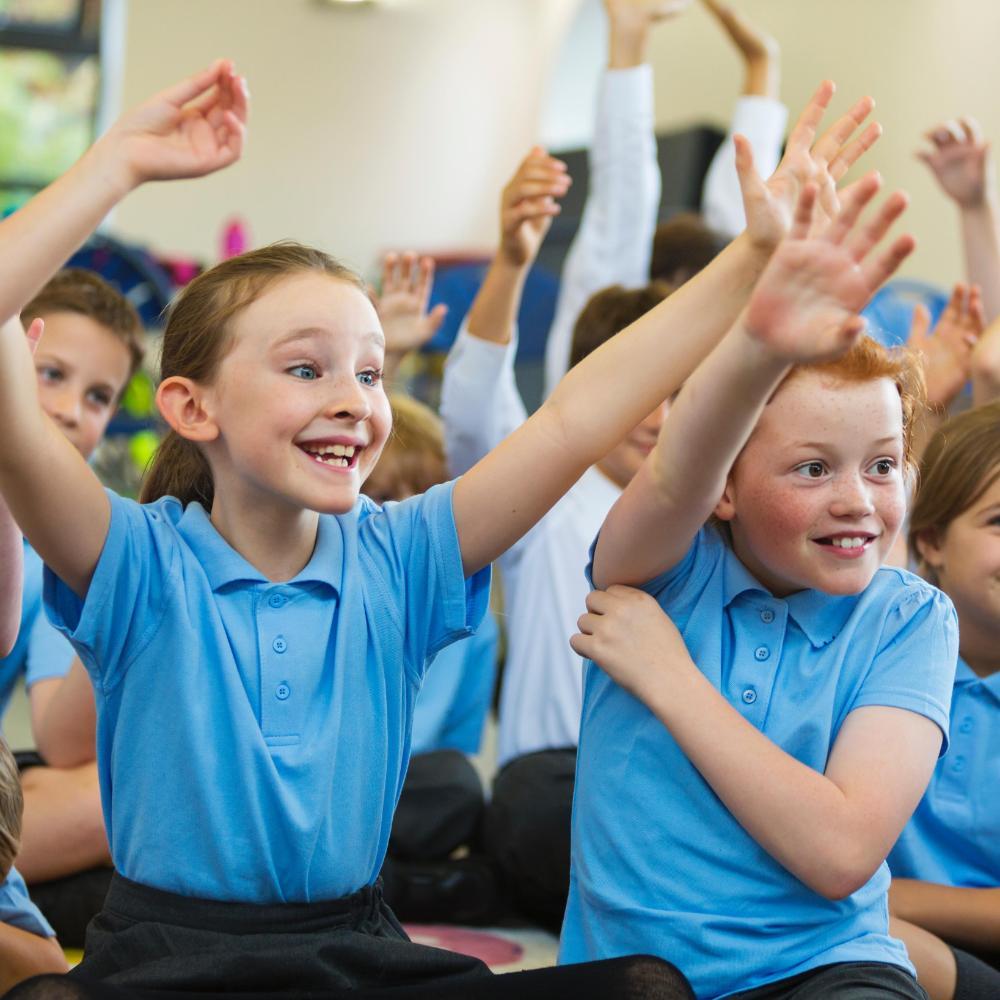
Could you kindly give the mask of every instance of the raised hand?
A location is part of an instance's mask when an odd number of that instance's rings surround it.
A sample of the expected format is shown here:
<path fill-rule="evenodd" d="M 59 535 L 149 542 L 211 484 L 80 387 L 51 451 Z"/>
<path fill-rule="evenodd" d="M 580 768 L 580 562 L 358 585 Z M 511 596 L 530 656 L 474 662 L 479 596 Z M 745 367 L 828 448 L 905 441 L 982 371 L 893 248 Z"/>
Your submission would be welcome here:
<path fill-rule="evenodd" d="M 744 92 L 748 94 L 764 94 L 777 98 L 778 84 L 778 61 L 780 53 L 777 41 L 750 21 L 730 4 L 719 0 L 703 0 L 704 5 L 715 18 L 741 54 L 746 68 L 746 84 Z"/>
<path fill-rule="evenodd" d="M 217 60 L 210 67 L 164 90 L 121 117 L 94 148 L 114 151 L 116 161 L 125 170 L 127 183 L 133 187 L 145 181 L 202 176 L 230 165 L 240 157 L 244 145 L 248 110 L 248 93 L 245 80 L 237 76 L 229 60 Z"/>
<path fill-rule="evenodd" d="M 624 30 L 644 30 L 656 23 L 675 17 L 691 6 L 692 0 L 604 0 L 605 9 L 612 24 Z"/>
<path fill-rule="evenodd" d="M 1000 399 L 1000 319 L 996 319 L 983 333 L 977 341 L 970 360 L 970 366 L 973 388 L 973 405 L 977 407 Z"/>
<path fill-rule="evenodd" d="M 432 287 L 435 267 L 433 259 L 427 256 L 419 258 L 412 251 L 401 254 L 389 252 L 384 257 L 380 292 L 372 296 L 381 321 L 386 340 L 386 354 L 403 355 L 426 344 L 439 329 L 447 313 L 447 306 L 440 304 L 428 311 L 428 303 Z"/>
<path fill-rule="evenodd" d="M 824 81 L 817 90 L 797 121 L 789 137 L 783 157 L 773 175 L 765 183 L 755 171 L 750 145 L 743 136 L 736 136 L 736 165 L 742 192 L 747 221 L 747 235 L 755 246 L 767 253 L 772 252 L 789 230 L 800 193 L 805 185 L 811 183 L 817 187 L 816 225 L 821 225 L 838 214 L 843 191 L 838 195 L 837 184 L 864 153 L 873 146 L 881 134 L 881 126 L 874 122 L 864 125 L 875 104 L 870 97 L 862 98 L 817 139 L 818 128 L 835 90 L 832 81 Z"/>
<path fill-rule="evenodd" d="M 775 252 L 755 288 L 747 310 L 747 326 L 751 335 L 774 356 L 790 364 L 824 361 L 845 353 L 861 333 L 865 324 L 858 314 L 877 289 L 891 276 L 916 245 L 911 236 L 900 236 L 886 249 L 873 256 L 872 251 L 907 206 L 907 197 L 899 191 L 887 198 L 872 219 L 862 224 L 859 216 L 881 186 L 878 176 L 872 173 L 851 187 L 837 216 L 817 232 L 813 231 L 813 214 L 818 195 L 814 184 L 806 184 L 799 196 L 791 231 Z"/>
<path fill-rule="evenodd" d="M 587 613 L 580 617 L 577 624 L 579 633 L 571 637 L 570 645 L 579 655 L 592 660 L 619 685 L 644 702 L 648 699 L 650 690 L 668 678 L 672 666 L 691 665 L 690 657 L 679 631 L 654 598 L 643 591 L 622 585 L 613 585 L 605 591 L 594 590 L 587 597 Z"/>
<path fill-rule="evenodd" d="M 921 353 L 929 405 L 942 409 L 950 405 L 970 378 L 973 352 L 986 324 L 979 287 L 957 283 L 954 288 L 951 298 L 934 329 L 930 331 L 930 313 L 921 303 L 915 308 L 907 345 L 910 349 Z"/>
<path fill-rule="evenodd" d="M 971 117 L 939 124 L 925 135 L 931 147 L 917 151 L 917 157 L 929 167 L 944 192 L 963 208 L 973 208 L 982 204 L 987 196 L 993 169 L 989 143 L 984 140 L 978 123 Z"/>
<path fill-rule="evenodd" d="M 553 218 L 561 210 L 556 201 L 568 191 L 571 181 L 563 162 L 550 156 L 542 147 L 534 147 L 521 163 L 513 177 L 503 190 L 501 200 L 501 236 L 499 254 L 507 263 L 517 267 L 527 266 L 534 261 Z"/>

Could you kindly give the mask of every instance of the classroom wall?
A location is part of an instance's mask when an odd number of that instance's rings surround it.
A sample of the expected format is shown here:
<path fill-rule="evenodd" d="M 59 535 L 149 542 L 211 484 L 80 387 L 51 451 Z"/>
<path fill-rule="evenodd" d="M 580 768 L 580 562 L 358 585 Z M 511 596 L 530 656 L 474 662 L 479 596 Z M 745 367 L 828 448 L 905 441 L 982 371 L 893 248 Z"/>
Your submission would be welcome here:
<path fill-rule="evenodd" d="M 131 105 L 159 86 L 221 54 L 231 55 L 250 79 L 254 107 L 250 142 L 244 161 L 221 176 L 141 190 L 120 208 L 113 223 L 120 232 L 168 251 L 214 257 L 218 230 L 233 213 L 247 217 L 257 243 L 289 236 L 324 246 L 369 271 L 379 251 L 394 246 L 440 249 L 489 247 L 494 237 L 496 194 L 524 150 L 539 137 L 560 146 L 586 139 L 604 39 L 600 0 L 384 0 L 381 4 L 334 8 L 312 0 L 129 0 L 127 14 L 123 102 Z M 915 198 L 908 222 L 921 247 L 905 271 L 945 283 L 959 277 L 961 266 L 955 217 L 912 154 L 922 131 L 942 117 L 973 112 L 991 134 L 1000 135 L 1000 63 L 995 52 L 1000 33 L 1000 3 L 983 0 L 738 0 L 747 14 L 769 27 L 783 46 L 783 97 L 794 109 L 825 75 L 839 81 L 838 109 L 865 91 L 875 95 L 886 132 L 876 158 L 888 185 L 905 187 Z M 740 82 L 739 62 L 698 2 L 681 18 L 658 28 L 651 47 L 660 128 L 707 120 L 724 126 Z"/>

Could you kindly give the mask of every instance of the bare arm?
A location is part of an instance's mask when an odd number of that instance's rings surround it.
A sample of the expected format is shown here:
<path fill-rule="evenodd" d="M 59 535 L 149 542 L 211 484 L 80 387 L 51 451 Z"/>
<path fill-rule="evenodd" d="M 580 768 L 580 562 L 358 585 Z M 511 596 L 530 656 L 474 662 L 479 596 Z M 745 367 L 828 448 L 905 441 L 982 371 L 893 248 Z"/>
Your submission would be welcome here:
<path fill-rule="evenodd" d="M 41 680 L 32 685 L 29 695 L 32 718 L 32 728 L 38 750 L 50 766 L 61 768 L 75 767 L 93 761 L 96 756 L 96 714 L 94 696 L 90 680 L 81 661 L 76 657 L 66 677 Z"/>
<path fill-rule="evenodd" d="M 705 270 L 570 371 L 540 411 L 460 480 L 454 494 L 454 510 L 467 574 L 490 562 L 528 531 L 590 466 L 603 457 L 622 437 L 679 387 L 737 317 L 772 251 L 787 230 L 797 193 L 804 182 L 822 180 L 826 199 L 836 202 L 834 178 L 868 148 L 877 136 L 869 126 L 855 141 L 850 138 L 872 108 L 870 100 L 859 102 L 814 144 L 816 129 L 833 92 L 832 84 L 823 84 L 799 119 L 779 169 L 766 185 L 754 172 L 748 148 L 740 159 L 749 228 Z"/>
<path fill-rule="evenodd" d="M 581 655 L 595 660 L 615 681 L 642 701 L 658 718 L 739 823 L 779 863 L 816 892 L 831 900 L 845 897 L 864 885 L 881 865 L 926 788 L 941 746 L 941 731 L 933 722 L 912 712 L 890 707 L 860 707 L 850 713 L 840 730 L 822 774 L 782 750 L 736 711 L 694 664 L 676 627 L 650 594 L 615 585 L 606 592 L 592 591 L 572 646 Z"/>
<path fill-rule="evenodd" d="M 606 518 L 594 555 L 593 582 L 600 589 L 614 583 L 640 584 L 677 565 L 722 496 L 731 467 L 755 425 L 766 402 L 793 364 L 834 357 L 849 349 L 864 325 L 856 314 L 914 247 L 913 240 L 904 236 L 873 260 L 864 259 L 906 207 L 906 197 L 898 194 L 887 199 L 876 218 L 863 227 L 858 224 L 860 213 L 878 190 L 878 179 L 870 175 L 847 194 L 843 212 L 818 235 L 809 235 L 816 190 L 810 186 L 803 193 L 792 233 L 780 246 L 754 292 L 746 313 L 686 383 L 661 431 L 658 444 Z"/>
<path fill-rule="evenodd" d="M 749 96 L 765 96 L 777 100 L 780 90 L 780 50 L 776 40 L 755 25 L 744 15 L 729 4 L 718 0 L 703 0 L 706 8 L 711 12 L 740 54 L 744 63 L 744 84 L 742 94 Z"/>
<path fill-rule="evenodd" d="M 1000 317 L 997 317 L 980 337 L 972 352 L 971 365 L 973 392 L 973 406 L 980 406 L 1000 399 Z"/>
<path fill-rule="evenodd" d="M 0 293 L 0 315 L 14 316 L 123 195 L 144 180 L 199 176 L 233 163 L 242 150 L 247 108 L 245 88 L 229 63 L 222 61 L 166 90 L 122 117 L 69 171 L 0 225 L 0 262 L 5 278 Z M 22 338 L 0 329 L 0 419 L 6 428 L 17 428 L 0 440 L 0 490 L 23 532 L 44 561 L 77 595 L 84 596 L 106 536 L 111 511 L 104 491 L 82 458 L 40 409 L 30 351 Z"/>
<path fill-rule="evenodd" d="M 889 900 L 892 915 L 922 928 L 957 946 L 976 950 L 1000 952 L 1000 888 L 964 888 L 910 879 L 893 879 Z"/>
<path fill-rule="evenodd" d="M 926 135 L 931 147 L 918 152 L 918 157 L 928 165 L 940 187 L 959 208 L 968 282 L 981 287 L 987 321 L 1000 317 L 1000 234 L 998 228 L 996 179 L 989 144 L 984 140 L 978 124 L 970 117 L 939 124 Z"/>
<path fill-rule="evenodd" d="M 8 991 L 21 982 L 33 976 L 49 973 L 61 974 L 69 970 L 61 948 L 55 938 L 43 937 L 5 923 L 0 923 L 0 990 Z"/>

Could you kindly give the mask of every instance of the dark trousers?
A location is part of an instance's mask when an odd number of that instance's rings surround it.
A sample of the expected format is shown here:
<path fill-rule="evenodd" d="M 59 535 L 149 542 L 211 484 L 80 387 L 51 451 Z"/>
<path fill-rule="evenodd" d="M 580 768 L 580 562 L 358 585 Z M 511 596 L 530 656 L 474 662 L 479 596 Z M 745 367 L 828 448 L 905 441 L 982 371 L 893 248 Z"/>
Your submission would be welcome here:
<path fill-rule="evenodd" d="M 899 967 L 884 963 L 860 962 L 847 962 L 828 965 L 754 989 L 736 994 L 732 1000 L 928 1000 L 926 993 L 911 974 Z"/>
<path fill-rule="evenodd" d="M 954 1000 L 993 1000 L 1000 997 L 1000 953 L 972 953 L 953 947 L 956 962 L 957 976 Z"/>
<path fill-rule="evenodd" d="M 11 1000 L 79 1000 L 89 998 L 230 996 L 246 998 L 293 996 L 340 1000 L 385 997 L 468 1000 L 509 997 L 519 1000 L 573 1000 L 580 997 L 651 998 L 694 1000 L 687 982 L 672 966 L 656 958 L 638 957 L 497 976 L 476 958 L 411 943 L 374 885 L 343 899 L 320 903 L 264 905 L 193 899 L 142 886 L 115 875 L 103 910 L 89 927 L 84 961 L 67 976 L 36 977 L 10 991 Z"/>
<path fill-rule="evenodd" d="M 576 762 L 576 748 L 548 749 L 509 761 L 495 778 L 492 799 L 485 813 L 484 840 L 487 853 L 501 874 L 504 887 L 515 906 L 527 916 L 557 934 L 561 926 L 569 888 L 571 815 Z"/>

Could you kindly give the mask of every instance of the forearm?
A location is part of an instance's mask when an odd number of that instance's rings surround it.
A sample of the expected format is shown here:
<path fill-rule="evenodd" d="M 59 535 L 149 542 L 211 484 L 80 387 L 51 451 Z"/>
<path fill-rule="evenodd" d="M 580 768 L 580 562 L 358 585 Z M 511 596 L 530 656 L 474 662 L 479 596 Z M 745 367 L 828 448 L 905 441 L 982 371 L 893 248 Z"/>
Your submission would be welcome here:
<path fill-rule="evenodd" d="M 1000 316 L 1000 241 L 995 194 L 989 194 L 980 205 L 961 209 L 961 227 L 968 282 L 980 285 L 982 293 L 983 304 L 987 322 L 991 322 Z"/>
<path fill-rule="evenodd" d="M 0 658 L 9 654 L 17 639 L 20 623 L 23 574 L 23 546 L 21 534 L 1 494 L 0 497 Z"/>
<path fill-rule="evenodd" d="M 608 69 L 628 69 L 645 63 L 649 36 L 649 24 L 636 21 L 630 23 L 624 18 L 612 17 L 609 22 L 609 30 Z"/>
<path fill-rule="evenodd" d="M 471 336 L 497 344 L 508 344 L 511 339 L 527 274 L 527 266 L 512 264 L 504 259 L 502 254 L 498 253 L 489 268 L 468 315 L 467 328 Z"/>
<path fill-rule="evenodd" d="M 963 888 L 909 879 L 894 879 L 890 893 L 890 908 L 892 915 L 923 928 L 952 944 L 978 950 L 1000 952 L 1000 888 Z"/>
<path fill-rule="evenodd" d="M 747 60 L 745 67 L 744 83 L 742 93 L 746 96 L 764 96 L 777 99 L 780 91 L 780 61 L 776 50 Z"/>
<path fill-rule="evenodd" d="M 5 923 L 0 923 L 0 989 L 7 991 L 19 983 L 33 976 L 49 973 L 64 973 L 69 970 L 57 939 L 42 937 Z"/>
<path fill-rule="evenodd" d="M 0 225 L 0 260 L 3 266 L 4 280 L 0 289 L 0 316 L 15 316 L 134 185 L 124 168 L 99 140 L 73 167 Z"/>
<path fill-rule="evenodd" d="M 664 682 L 645 700 L 716 794 L 752 838 L 780 864 L 816 892 L 828 898 L 839 898 L 852 892 L 872 874 L 882 859 L 876 851 L 859 862 L 866 836 L 864 817 L 850 808 L 843 792 L 828 778 L 788 755 L 737 713 L 691 662 L 683 671 L 673 672 L 669 687 Z"/>

